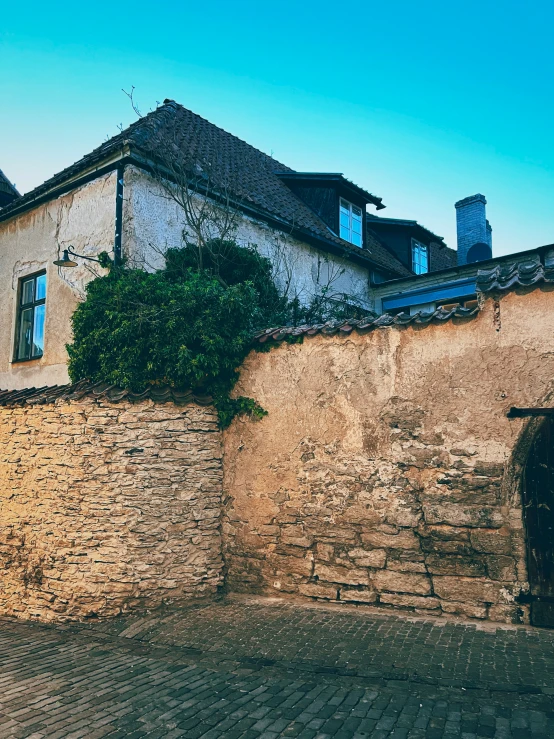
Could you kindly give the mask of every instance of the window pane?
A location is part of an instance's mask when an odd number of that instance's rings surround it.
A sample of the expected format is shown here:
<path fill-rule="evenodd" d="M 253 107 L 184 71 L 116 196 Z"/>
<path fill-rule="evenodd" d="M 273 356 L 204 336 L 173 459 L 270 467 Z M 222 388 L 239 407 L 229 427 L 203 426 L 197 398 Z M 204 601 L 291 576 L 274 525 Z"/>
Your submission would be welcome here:
<path fill-rule="evenodd" d="M 349 212 L 350 208 L 350 204 L 346 201 L 342 199 L 340 201 L 340 205 L 341 209 L 343 209 L 347 212 Z"/>
<path fill-rule="evenodd" d="M 352 210 L 352 213 L 357 216 L 360 217 L 361 217 L 362 212 L 361 209 L 354 205 L 351 206 Z"/>
<path fill-rule="evenodd" d="M 350 240 L 350 231 L 348 227 L 344 227 L 341 223 L 340 232 L 340 237 L 345 240 L 348 241 Z"/>
<path fill-rule="evenodd" d="M 21 304 L 27 304 L 33 302 L 33 293 L 34 279 L 25 281 L 22 285 L 21 298 Z"/>
<path fill-rule="evenodd" d="M 362 239 L 361 234 L 352 233 L 352 238 L 351 240 L 354 245 L 361 247 L 362 245 Z"/>
<path fill-rule="evenodd" d="M 349 229 L 350 225 L 350 219 L 348 214 L 344 214 L 342 211 L 340 217 L 340 225 L 348 229 Z"/>
<path fill-rule="evenodd" d="M 44 333 L 45 311 L 45 304 L 35 307 L 33 338 L 33 348 L 32 355 L 33 357 L 42 356 L 44 348 Z"/>
<path fill-rule="evenodd" d="M 31 339 L 32 317 L 33 308 L 29 308 L 22 311 L 21 314 L 19 330 L 17 359 L 28 359 L 31 355 Z"/>
<path fill-rule="evenodd" d="M 45 299 L 46 295 L 46 274 L 42 274 L 36 278 L 36 289 L 35 300 L 37 301 L 43 299 Z"/>
<path fill-rule="evenodd" d="M 352 219 L 352 231 L 358 234 L 362 234 L 362 225 L 361 220 L 359 220 L 354 217 Z"/>

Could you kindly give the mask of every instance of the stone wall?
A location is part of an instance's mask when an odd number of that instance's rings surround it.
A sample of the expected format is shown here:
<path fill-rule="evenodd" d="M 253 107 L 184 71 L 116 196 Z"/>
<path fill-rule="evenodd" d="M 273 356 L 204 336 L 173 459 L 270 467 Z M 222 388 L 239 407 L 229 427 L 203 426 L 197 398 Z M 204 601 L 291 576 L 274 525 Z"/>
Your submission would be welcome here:
<path fill-rule="evenodd" d="M 222 564 L 219 525 L 222 480 L 220 435 L 214 410 L 197 406 L 154 405 L 151 401 L 116 404 L 90 399 L 14 408 L 0 408 L 0 613 L 47 620 L 116 615 L 124 609 L 155 607 L 163 602 L 213 594 L 221 583 Z"/>
<path fill-rule="evenodd" d="M 224 547 L 230 589 L 275 592 L 406 609 L 427 614 L 446 614 L 508 622 L 526 621 L 527 610 L 513 599 L 528 588 L 519 484 L 528 420 L 506 418 L 509 407 L 549 404 L 554 380 L 554 294 L 540 289 L 524 294 L 511 293 L 499 300 L 488 299 L 476 318 L 435 325 L 382 328 L 363 334 L 306 337 L 303 344 L 283 344 L 267 353 L 250 354 L 236 392 L 256 398 L 270 414 L 257 423 L 238 419 L 225 434 L 225 494 Z"/>

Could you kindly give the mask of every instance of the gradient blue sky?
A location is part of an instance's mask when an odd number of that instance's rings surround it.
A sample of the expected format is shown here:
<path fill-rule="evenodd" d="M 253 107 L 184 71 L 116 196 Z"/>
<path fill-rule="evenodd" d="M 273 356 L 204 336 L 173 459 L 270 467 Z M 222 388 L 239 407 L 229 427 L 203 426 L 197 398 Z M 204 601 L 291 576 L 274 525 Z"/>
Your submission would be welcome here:
<path fill-rule="evenodd" d="M 554 242 L 554 56 L 552 49 L 554 2 L 471 1 L 461 2 L 311 2 L 143 2 L 47 3 L 30 1 L 3 5 L 0 24 L 0 168 L 24 193 L 95 147 L 136 118 L 120 88 L 136 87 L 136 98 L 144 113 L 168 96 L 297 170 L 343 172 L 348 178 L 383 198 L 387 208 L 381 215 L 416 219 L 455 245 L 455 200 L 480 191 L 488 200 L 487 213 L 493 228 L 493 251 L 498 255 Z"/>

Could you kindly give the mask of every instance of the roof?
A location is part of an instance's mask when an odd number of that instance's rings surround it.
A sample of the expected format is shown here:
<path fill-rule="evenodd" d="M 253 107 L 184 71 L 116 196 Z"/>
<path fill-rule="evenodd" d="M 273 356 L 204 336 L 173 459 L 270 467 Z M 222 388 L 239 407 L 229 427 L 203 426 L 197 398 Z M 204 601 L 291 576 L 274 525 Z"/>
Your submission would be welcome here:
<path fill-rule="evenodd" d="M 7 178 L 4 173 L 0 169 L 0 192 L 16 197 L 20 197 L 20 194 L 15 187 Z"/>
<path fill-rule="evenodd" d="M 287 181 L 309 183 L 336 183 L 345 190 L 354 193 L 364 200 L 373 204 L 379 209 L 383 209 L 386 207 L 382 202 L 382 198 L 377 197 L 350 181 L 341 173 L 294 172 L 276 172 L 277 176 L 286 182 Z"/>
<path fill-rule="evenodd" d="M 317 335 L 317 334 L 346 336 L 353 332 L 364 333 L 377 329 L 398 326 L 429 324 L 433 322 L 443 323 L 455 318 L 462 319 L 474 317 L 479 311 L 479 307 L 465 308 L 459 305 L 447 311 L 441 307 L 431 312 L 420 311 L 412 315 L 405 313 L 394 315 L 384 314 L 378 317 L 370 316 L 361 319 L 340 321 L 332 321 L 322 324 L 293 327 L 283 327 L 267 329 L 257 334 L 254 338 L 255 343 L 280 342 L 291 338 Z"/>
<path fill-rule="evenodd" d="M 196 394 L 191 391 L 181 392 L 169 387 L 153 386 L 148 387 L 143 393 L 134 393 L 106 383 L 93 383 L 87 380 L 83 380 L 73 384 L 59 385 L 27 388 L 22 390 L 0 390 L 0 406 L 11 407 L 52 403 L 58 400 L 80 400 L 86 397 L 116 403 L 124 399 L 133 402 L 138 402 L 149 399 L 158 403 L 172 402 L 177 405 L 185 405 L 192 402 L 202 405 L 210 405 L 213 399 L 206 395 Z"/>
<path fill-rule="evenodd" d="M 437 235 L 414 220 L 398 219 L 381 217 L 374 214 L 366 213 L 366 221 L 368 230 L 377 237 L 380 235 L 378 229 L 380 224 L 413 230 L 417 232 L 423 233 L 430 243 L 430 271 L 434 272 L 456 266 L 457 264 L 457 251 L 445 245 L 443 237 Z M 396 257 L 394 250 L 384 243 L 387 249 Z M 410 275 L 414 273 L 408 270 L 406 274 Z"/>
<path fill-rule="evenodd" d="M 389 247 L 378 239 L 377 235 L 373 233 L 370 229 L 366 228 L 366 248 L 368 252 L 375 260 L 379 264 L 388 271 L 394 272 L 400 277 L 407 277 L 412 276 L 415 274 L 401 263 Z"/>
<path fill-rule="evenodd" d="M 374 214 L 367 213 L 366 216 L 368 220 L 376 221 L 383 224 L 409 228 L 416 228 L 425 232 L 426 234 L 437 242 L 444 241 L 444 237 L 438 235 L 428 229 L 414 220 L 392 218 L 377 216 Z"/>
<path fill-rule="evenodd" d="M 457 266 L 458 260 L 457 251 L 447 246 L 433 242 L 430 247 L 430 265 L 432 273 Z"/>
<path fill-rule="evenodd" d="M 492 292 L 499 291 L 503 292 L 521 287 L 531 287 L 543 283 L 554 283 L 554 250 L 546 252 L 543 265 L 538 254 L 531 255 L 526 259 L 516 262 L 498 264 L 488 269 L 479 269 L 477 273 L 476 284 L 478 292 Z"/>
<path fill-rule="evenodd" d="M 405 275 L 406 271 L 398 260 L 388 257 L 380 262 L 381 250 L 377 248 L 373 254 L 354 246 L 338 237 L 317 214 L 308 207 L 282 180 L 283 174 L 295 174 L 294 170 L 173 101 L 167 99 L 162 105 L 33 190 L 2 209 L 1 220 L 23 207 L 32 207 L 33 202 L 73 178 L 127 149 L 147 161 L 172 161 L 184 167 L 193 163 L 196 168 L 208 166 L 212 182 L 233 190 L 233 197 L 240 207 L 250 211 L 254 214 L 273 219 L 296 235 L 304 235 L 316 240 L 322 248 L 339 253 L 369 267 L 376 266 L 398 275 Z"/>
<path fill-rule="evenodd" d="M 288 327 L 270 328 L 255 334 L 254 343 L 280 342 L 297 337 L 309 337 L 317 334 L 347 336 L 353 332 L 366 333 L 380 328 L 437 323 L 444 323 L 450 320 L 474 318 L 480 311 L 480 306 L 468 308 L 457 305 L 450 309 L 440 307 L 431 312 L 419 311 L 413 314 L 401 313 L 394 315 L 386 314 L 376 317 L 374 315 L 354 320 L 332 321 L 322 324 Z M 515 262 L 492 265 L 488 269 L 478 270 L 476 279 L 477 291 L 484 294 L 513 290 L 520 288 L 538 287 L 542 283 L 554 283 L 554 245 L 549 245 Z"/>

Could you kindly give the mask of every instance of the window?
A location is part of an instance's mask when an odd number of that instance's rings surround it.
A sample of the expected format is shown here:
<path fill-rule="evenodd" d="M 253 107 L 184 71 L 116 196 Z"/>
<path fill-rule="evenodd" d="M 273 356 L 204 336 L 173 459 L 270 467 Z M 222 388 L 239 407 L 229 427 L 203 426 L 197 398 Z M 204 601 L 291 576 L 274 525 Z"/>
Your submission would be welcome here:
<path fill-rule="evenodd" d="M 429 266 L 428 247 L 416 241 L 412 241 L 412 268 L 415 274 L 426 274 L 429 270 Z"/>
<path fill-rule="evenodd" d="M 28 278 L 20 279 L 19 291 L 14 362 L 39 358 L 43 355 L 44 343 L 45 304 L 46 294 L 46 273 L 41 273 Z"/>
<path fill-rule="evenodd" d="M 361 248 L 363 243 L 362 230 L 362 209 L 341 198 L 340 201 L 340 237 L 345 240 Z"/>

